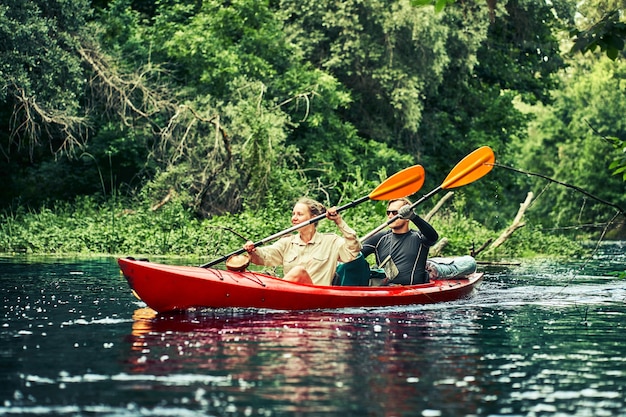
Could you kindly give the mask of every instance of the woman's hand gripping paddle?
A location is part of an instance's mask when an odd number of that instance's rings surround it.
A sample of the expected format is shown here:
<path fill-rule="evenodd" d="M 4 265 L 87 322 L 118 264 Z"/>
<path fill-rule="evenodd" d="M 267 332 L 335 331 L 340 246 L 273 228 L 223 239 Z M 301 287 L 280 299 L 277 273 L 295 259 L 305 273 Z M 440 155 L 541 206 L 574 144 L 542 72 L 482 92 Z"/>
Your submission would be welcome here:
<path fill-rule="evenodd" d="M 337 212 L 353 207 L 368 200 L 387 200 L 406 197 L 417 192 L 423 186 L 425 174 L 424 169 L 421 165 L 415 165 L 396 173 L 379 185 L 368 195 L 337 208 Z M 303 227 L 326 218 L 326 214 L 322 214 L 302 223 L 293 226 L 254 243 L 255 247 L 259 246 L 290 233 Z M 244 253 L 245 249 L 242 248 L 221 257 L 199 267 L 207 268 L 220 263 L 232 256 Z"/>
<path fill-rule="evenodd" d="M 411 210 L 428 199 L 441 190 L 455 188 L 469 184 L 481 178 L 492 170 L 495 159 L 495 155 L 490 147 L 485 146 L 475 150 L 458 163 L 448 175 L 442 184 L 438 187 L 422 197 L 410 206 Z M 395 215 L 384 223 L 360 239 L 363 242 L 398 219 L 400 215 Z"/>

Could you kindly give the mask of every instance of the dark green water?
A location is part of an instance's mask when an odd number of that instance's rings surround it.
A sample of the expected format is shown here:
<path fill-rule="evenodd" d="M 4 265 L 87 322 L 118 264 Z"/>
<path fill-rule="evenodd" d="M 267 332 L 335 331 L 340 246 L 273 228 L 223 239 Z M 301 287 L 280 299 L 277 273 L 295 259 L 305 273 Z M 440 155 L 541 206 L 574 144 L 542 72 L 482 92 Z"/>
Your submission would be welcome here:
<path fill-rule="evenodd" d="M 623 243 L 605 247 L 592 261 L 553 262 L 537 260 L 513 267 L 486 268 L 485 282 L 471 299 L 438 305 L 308 312 L 281 312 L 242 310 L 199 311 L 157 317 L 132 296 L 113 259 L 0 258 L 0 281 L 3 305 L 0 317 L 0 416 L 49 415 L 76 416 L 558 416 L 626 416 L 626 281 L 611 277 L 610 272 L 626 270 L 626 247 Z"/>

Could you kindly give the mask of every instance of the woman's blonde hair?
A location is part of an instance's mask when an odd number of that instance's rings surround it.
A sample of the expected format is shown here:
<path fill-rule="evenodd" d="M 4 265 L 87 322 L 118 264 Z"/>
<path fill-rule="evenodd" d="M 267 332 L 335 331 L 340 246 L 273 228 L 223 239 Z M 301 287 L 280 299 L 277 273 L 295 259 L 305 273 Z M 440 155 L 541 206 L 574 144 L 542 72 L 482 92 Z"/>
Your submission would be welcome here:
<path fill-rule="evenodd" d="M 302 204 L 306 205 L 309 209 L 312 216 L 315 217 L 322 214 L 326 213 L 326 207 L 322 204 L 315 200 L 305 197 L 301 197 L 295 204 Z"/>

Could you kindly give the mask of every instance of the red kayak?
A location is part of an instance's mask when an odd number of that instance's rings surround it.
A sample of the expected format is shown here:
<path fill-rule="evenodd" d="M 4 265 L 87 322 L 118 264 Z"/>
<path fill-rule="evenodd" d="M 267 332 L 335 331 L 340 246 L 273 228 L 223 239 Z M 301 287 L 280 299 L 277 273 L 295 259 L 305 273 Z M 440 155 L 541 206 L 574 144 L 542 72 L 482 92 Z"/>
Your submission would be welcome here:
<path fill-rule="evenodd" d="M 426 304 L 456 300 L 469 296 L 482 280 L 483 273 L 475 273 L 466 277 L 432 281 L 424 284 L 409 286 L 381 286 L 377 287 L 355 286 L 316 286 L 288 282 L 276 277 L 249 271 L 240 272 L 187 266 L 175 266 L 136 260 L 128 258 L 117 260 L 122 272 L 135 294 L 151 308 L 159 312 L 179 311 L 191 308 L 229 308 L 233 307 L 287 310 L 330 309 L 350 307 L 373 307 L 418 304 Z"/>

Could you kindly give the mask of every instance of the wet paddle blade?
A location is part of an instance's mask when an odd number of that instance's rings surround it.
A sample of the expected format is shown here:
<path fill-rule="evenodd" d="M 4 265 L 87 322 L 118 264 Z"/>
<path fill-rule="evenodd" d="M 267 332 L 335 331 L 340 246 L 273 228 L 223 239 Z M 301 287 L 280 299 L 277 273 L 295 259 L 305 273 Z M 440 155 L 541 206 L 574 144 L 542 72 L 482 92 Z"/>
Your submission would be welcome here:
<path fill-rule="evenodd" d="M 414 165 L 414 166 L 404 169 L 391 176 L 372 191 L 368 197 L 372 200 L 388 200 L 406 197 L 415 193 L 421 188 L 424 182 L 425 176 L 424 168 L 420 165 Z"/>
<path fill-rule="evenodd" d="M 487 145 L 477 149 L 459 162 L 442 183 L 441 188 L 446 189 L 454 188 L 466 185 L 479 179 L 491 171 L 495 162 L 495 156 L 493 150 Z"/>

